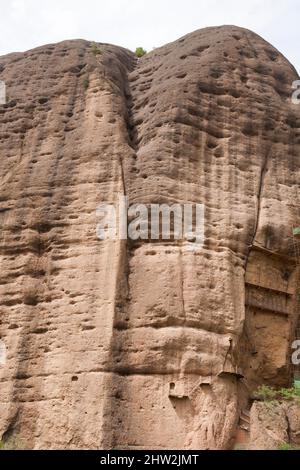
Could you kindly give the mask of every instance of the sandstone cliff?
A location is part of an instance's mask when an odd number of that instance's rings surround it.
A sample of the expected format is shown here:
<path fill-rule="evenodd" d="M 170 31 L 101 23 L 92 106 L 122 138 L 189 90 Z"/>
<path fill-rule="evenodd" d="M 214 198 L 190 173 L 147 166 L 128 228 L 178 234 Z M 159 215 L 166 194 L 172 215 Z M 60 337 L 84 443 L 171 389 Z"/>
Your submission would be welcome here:
<path fill-rule="evenodd" d="M 19 435 L 31 448 L 165 448 L 226 449 L 233 446 L 241 411 L 250 409 L 252 393 L 260 383 L 285 386 L 290 382 L 290 346 L 296 326 L 298 274 L 291 244 L 291 229 L 299 214 L 300 146 L 300 107 L 291 103 L 292 83 L 299 78 L 295 70 L 279 52 L 252 32 L 234 26 L 200 30 L 137 59 L 130 51 L 104 43 L 94 46 L 85 40 L 70 41 L 0 58 L 0 79 L 6 82 L 9 103 L 0 107 L 0 337 L 7 349 L 7 363 L 0 366 L 0 436 Z M 199 253 L 190 252 L 182 242 L 101 241 L 96 237 L 97 207 L 102 201 L 116 203 L 120 193 L 128 196 L 130 203 L 192 202 L 205 204 L 205 245 Z"/>
<path fill-rule="evenodd" d="M 284 403 L 255 403 L 251 410 L 251 421 L 250 444 L 248 448 L 258 450 L 277 450 L 286 447 L 287 450 L 294 448 L 299 450 L 300 440 L 300 408 L 299 401 L 292 401 Z M 283 443 L 289 443 L 285 446 Z"/>

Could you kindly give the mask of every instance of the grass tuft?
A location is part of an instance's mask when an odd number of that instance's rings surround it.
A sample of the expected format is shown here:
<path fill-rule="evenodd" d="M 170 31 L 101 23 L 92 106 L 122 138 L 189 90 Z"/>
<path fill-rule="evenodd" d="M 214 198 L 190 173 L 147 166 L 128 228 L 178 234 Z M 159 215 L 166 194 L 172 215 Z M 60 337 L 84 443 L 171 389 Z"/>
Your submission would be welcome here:
<path fill-rule="evenodd" d="M 100 48 L 98 47 L 96 43 L 92 43 L 91 50 L 92 48 L 92 52 L 95 56 L 103 54 L 102 53 L 102 52 Z"/>

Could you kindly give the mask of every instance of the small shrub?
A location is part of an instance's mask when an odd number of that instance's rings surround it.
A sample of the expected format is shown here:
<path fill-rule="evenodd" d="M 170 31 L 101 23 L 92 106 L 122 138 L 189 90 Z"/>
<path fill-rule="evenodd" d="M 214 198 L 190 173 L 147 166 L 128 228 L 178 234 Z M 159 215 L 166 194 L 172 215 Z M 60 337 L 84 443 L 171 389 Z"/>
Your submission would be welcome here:
<path fill-rule="evenodd" d="M 92 52 L 95 56 L 103 54 L 102 53 L 102 52 L 100 48 L 98 47 L 96 43 L 93 43 L 92 46 Z"/>
<path fill-rule="evenodd" d="M 294 387 L 287 389 L 284 388 L 280 389 L 279 393 L 281 398 L 285 400 L 295 400 L 295 398 L 298 402 L 300 399 L 300 390 L 299 388 L 294 386 Z"/>
<path fill-rule="evenodd" d="M 286 401 L 295 400 L 300 402 L 300 390 L 298 387 L 284 388 L 277 390 L 270 386 L 262 385 L 257 391 L 255 395 L 257 399 L 264 401 L 275 404 L 277 402 L 282 401 Z"/>
<path fill-rule="evenodd" d="M 277 395 L 277 394 L 276 390 L 271 387 L 264 385 L 263 385 L 259 387 L 256 394 L 257 398 L 263 401 L 272 401 L 276 399 Z"/>
<path fill-rule="evenodd" d="M 88 90 L 89 86 L 89 79 L 85 78 L 87 79 L 84 79 L 83 86 L 85 90 Z"/>
<path fill-rule="evenodd" d="M 299 450 L 300 448 L 296 446 L 292 445 L 294 444 L 286 443 L 287 442 L 280 444 L 280 447 L 279 445 L 278 450 L 282 450 L 284 451 L 289 450 L 287 451 L 295 450 Z"/>
<path fill-rule="evenodd" d="M 0 450 L 25 450 L 25 448 L 24 444 L 21 439 L 16 436 L 12 436 L 7 439 L 3 441 L 0 441 Z"/>
<path fill-rule="evenodd" d="M 137 47 L 135 51 L 135 55 L 139 58 L 140 58 L 146 54 L 147 52 L 146 50 L 141 47 Z"/>

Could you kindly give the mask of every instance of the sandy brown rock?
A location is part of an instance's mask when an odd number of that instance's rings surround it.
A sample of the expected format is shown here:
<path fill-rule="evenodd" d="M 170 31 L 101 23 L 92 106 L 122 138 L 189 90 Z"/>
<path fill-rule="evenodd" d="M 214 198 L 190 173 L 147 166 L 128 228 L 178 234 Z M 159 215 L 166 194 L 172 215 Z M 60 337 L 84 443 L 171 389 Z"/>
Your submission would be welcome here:
<path fill-rule="evenodd" d="M 295 447 L 299 445 L 300 427 L 300 404 L 296 401 L 289 403 L 281 403 L 277 402 L 262 403 L 256 402 L 251 409 L 251 422 L 250 443 L 249 448 L 259 450 L 279 450 L 285 443 Z"/>
<path fill-rule="evenodd" d="M 288 429 L 288 424 L 284 408 L 280 404 L 266 403 L 262 403 L 256 402 L 251 409 L 251 419 L 250 448 L 258 450 L 278 450 L 283 443 L 289 442 Z"/>
<path fill-rule="evenodd" d="M 291 403 L 286 406 L 286 413 L 288 424 L 288 429 L 289 439 L 290 443 L 291 443 L 299 448 L 300 444 L 300 404 L 299 399 L 297 403 L 295 401 Z"/>
<path fill-rule="evenodd" d="M 299 205 L 300 146 L 300 110 L 291 103 L 292 83 L 299 76 L 282 55 L 254 33 L 234 26 L 199 30 L 138 60 L 129 51 L 109 45 L 99 45 L 101 55 L 87 41 L 70 41 L 0 58 L 0 79 L 6 81 L 9 97 L 8 105 L 0 107 L 0 224 L 0 295 L 1 337 L 8 350 L 8 363 L 0 369 L 0 435 L 16 433 L 34 448 L 173 448 L 226 449 L 233 443 L 241 408 L 246 407 L 252 390 L 261 382 L 287 384 L 290 378 L 289 349 L 294 327 L 297 275 L 291 252 L 290 237 L 295 215 L 293 206 Z M 131 203 L 205 203 L 205 246 L 199 253 L 189 251 L 186 243 L 100 241 L 96 235 L 96 207 L 101 202 L 116 203 L 120 194 L 127 195 Z M 290 297 L 282 307 L 282 295 Z M 257 300 L 257 290 L 264 292 Z"/>

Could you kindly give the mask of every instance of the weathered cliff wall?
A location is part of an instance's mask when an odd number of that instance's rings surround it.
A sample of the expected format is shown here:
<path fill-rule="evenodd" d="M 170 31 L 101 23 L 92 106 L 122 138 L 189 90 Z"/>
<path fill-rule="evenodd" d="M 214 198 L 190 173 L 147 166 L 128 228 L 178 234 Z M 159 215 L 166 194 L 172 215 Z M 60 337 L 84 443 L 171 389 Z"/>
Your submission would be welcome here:
<path fill-rule="evenodd" d="M 87 41 L 70 41 L 0 58 L 0 79 L 7 83 L 8 104 L 0 107 L 0 335 L 7 348 L 7 363 L 0 367 L 0 435 L 19 434 L 31 448 L 178 448 L 221 449 L 232 447 L 242 407 L 246 408 L 252 391 L 261 382 L 285 384 L 289 382 L 289 350 L 294 327 L 297 274 L 289 241 L 299 199 L 300 161 L 300 108 L 291 103 L 292 83 L 299 75 L 280 53 L 252 32 L 234 26 L 200 30 L 137 59 L 130 51 L 101 43 L 101 54 Z M 117 203 L 120 194 L 127 194 L 130 203 L 201 203 L 205 205 L 205 245 L 199 252 L 190 252 L 185 242 L 143 242 L 99 240 L 96 235 L 96 207 L 101 202 Z"/>
<path fill-rule="evenodd" d="M 262 450 L 277 450 L 284 447 L 283 443 L 287 443 L 291 447 L 299 450 L 300 438 L 300 406 L 299 401 L 293 401 L 282 403 L 255 403 L 251 410 L 251 421 L 250 444 L 249 449 Z"/>

